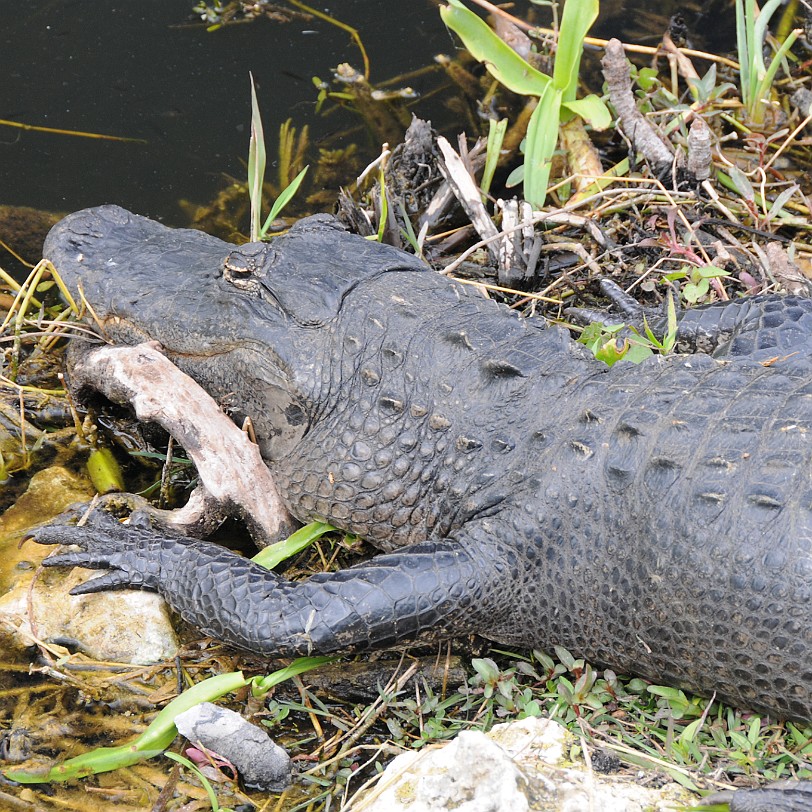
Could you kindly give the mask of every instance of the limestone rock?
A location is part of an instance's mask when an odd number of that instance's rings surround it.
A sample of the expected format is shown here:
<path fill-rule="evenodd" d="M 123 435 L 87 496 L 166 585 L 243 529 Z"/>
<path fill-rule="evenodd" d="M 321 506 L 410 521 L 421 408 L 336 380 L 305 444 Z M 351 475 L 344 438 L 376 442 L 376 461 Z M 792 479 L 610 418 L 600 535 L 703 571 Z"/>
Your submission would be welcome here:
<path fill-rule="evenodd" d="M 287 752 L 273 741 L 265 730 L 250 723 L 236 712 L 205 701 L 180 714 L 174 719 L 177 730 L 193 744 L 202 746 L 231 762 L 238 771 L 247 786 L 261 790 L 277 792 L 289 786 L 291 778 L 291 760 Z"/>
<path fill-rule="evenodd" d="M 19 541 L 31 527 L 53 518 L 74 502 L 86 500 L 90 494 L 88 483 L 65 469 L 55 467 L 35 473 L 26 492 L 0 518 L 0 592 L 0 633 L 8 635 L 13 643 L 21 647 L 31 645 L 34 639 L 60 644 L 67 644 L 97 660 L 143 664 L 158 662 L 174 657 L 179 647 L 165 604 L 157 595 L 130 591 L 79 596 L 67 595 L 72 586 L 99 575 L 85 570 L 62 571 L 49 569 L 36 573 L 37 566 L 52 550 L 30 541 L 20 547 Z"/>
<path fill-rule="evenodd" d="M 669 784 L 659 789 L 640 786 L 627 776 L 600 775 L 588 769 L 584 762 L 574 763 L 567 760 L 574 739 L 564 728 L 551 720 L 530 718 L 496 726 L 488 734 L 472 731 L 462 732 L 446 746 L 399 755 L 387 768 L 376 786 L 349 805 L 348 812 L 509 812 L 528 812 L 532 809 L 547 812 L 581 812 L 592 809 L 608 812 L 665 812 L 680 803 L 688 805 L 695 799 L 678 784 Z"/>

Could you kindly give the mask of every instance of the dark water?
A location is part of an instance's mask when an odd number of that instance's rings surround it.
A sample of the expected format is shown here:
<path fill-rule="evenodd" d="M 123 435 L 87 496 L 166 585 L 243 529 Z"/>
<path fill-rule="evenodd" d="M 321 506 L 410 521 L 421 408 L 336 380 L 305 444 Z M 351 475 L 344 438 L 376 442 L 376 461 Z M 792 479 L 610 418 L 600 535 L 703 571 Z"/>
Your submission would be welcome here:
<path fill-rule="evenodd" d="M 143 145 L 88 140 L 0 127 L 0 204 L 23 205 L 66 212 L 110 201 L 176 225 L 187 222 L 177 203 L 181 197 L 204 204 L 222 188 L 224 174 L 244 179 L 250 114 L 249 70 L 256 79 L 270 150 L 279 124 L 291 116 L 297 126 L 311 124 L 315 145 L 343 146 L 350 138 L 365 140 L 363 131 L 335 138 L 359 122 L 349 111 L 325 118 L 316 117 L 313 75 L 328 80 L 335 65 L 347 61 L 360 69 L 361 59 L 348 34 L 319 19 L 281 24 L 264 21 L 228 27 L 210 34 L 192 14 L 193 0 L 27 0 L 23 2 L 0 1 L 0 117 L 36 125 L 107 133 L 147 140 Z M 454 43 L 442 25 L 435 4 L 429 0 L 338 0 L 318 7 L 358 29 L 369 53 L 373 83 L 431 64 L 435 53 L 453 53 Z M 625 2 L 604 1 L 594 34 L 656 44 L 671 9 L 668 3 Z M 415 109 L 445 129 L 460 128 L 437 96 L 417 103 Z M 723 31 L 732 11 L 719 13 L 711 26 L 697 3 L 688 15 L 698 31 Z M 442 82 L 436 72 L 407 82 L 423 97 Z M 520 16 L 541 11 L 520 1 L 512 11 Z"/>
<path fill-rule="evenodd" d="M 109 201 L 173 223 L 183 219 L 176 202 L 179 197 L 205 203 L 221 186 L 223 172 L 244 179 L 250 115 L 249 70 L 255 75 L 267 138 L 271 143 L 280 123 L 291 116 L 298 126 L 315 121 L 313 75 L 329 80 L 332 68 L 346 60 L 360 69 L 361 59 L 348 34 L 318 19 L 280 24 L 265 21 L 231 26 L 210 34 L 191 14 L 192 0 L 160 0 L 105 2 L 66 0 L 15 2 L 1 0 L 0 15 L 0 118 L 44 126 L 91 131 L 145 139 L 146 145 L 94 141 L 0 127 L 0 203 L 68 211 Z M 322 8 L 359 29 L 370 58 L 373 82 L 425 65 L 435 53 L 452 49 L 435 7 L 427 1 L 382 0 L 378 2 L 338 2 Z M 316 128 L 322 139 L 355 123 L 349 113 L 325 120 Z M 420 79 L 410 83 L 421 92 Z"/>

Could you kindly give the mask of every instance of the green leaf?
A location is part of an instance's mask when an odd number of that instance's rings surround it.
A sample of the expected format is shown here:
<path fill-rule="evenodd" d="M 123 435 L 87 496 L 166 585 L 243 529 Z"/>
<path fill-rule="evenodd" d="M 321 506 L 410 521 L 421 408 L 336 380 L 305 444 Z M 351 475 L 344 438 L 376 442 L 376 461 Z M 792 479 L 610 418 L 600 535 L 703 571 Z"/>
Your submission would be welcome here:
<path fill-rule="evenodd" d="M 703 77 L 689 80 L 689 87 L 694 95 L 699 101 L 706 102 L 710 99 L 713 90 L 716 84 L 716 65 L 714 62 Z"/>
<path fill-rule="evenodd" d="M 379 171 L 380 205 L 380 215 L 377 234 L 376 237 L 378 242 L 382 243 L 389 216 L 389 210 L 388 197 L 384 170 L 382 165 Z"/>
<path fill-rule="evenodd" d="M 268 546 L 252 558 L 254 562 L 270 570 L 307 547 L 323 535 L 336 529 L 324 522 L 313 522 L 296 531 L 284 540 Z"/>
<path fill-rule="evenodd" d="M 268 675 L 252 677 L 248 682 L 252 688 L 252 695 L 261 696 L 280 683 L 300 674 L 313 669 L 336 661 L 340 657 L 322 656 L 313 656 L 309 657 L 299 657 L 289 665 Z"/>
<path fill-rule="evenodd" d="M 782 191 L 771 205 L 766 218 L 768 222 L 775 217 L 781 215 L 783 208 L 799 189 L 798 184 L 793 184 Z"/>
<path fill-rule="evenodd" d="M 508 119 L 501 119 L 498 123 L 495 119 L 490 119 L 486 153 L 486 161 L 481 181 L 480 186 L 484 200 L 488 192 L 500 157 L 501 149 L 508 123 Z"/>
<path fill-rule="evenodd" d="M 747 737 L 751 744 L 755 745 L 760 737 L 761 729 L 761 718 L 758 716 L 754 716 L 749 722 Z"/>
<path fill-rule="evenodd" d="M 612 116 L 607 106 L 600 97 L 592 94 L 581 99 L 568 102 L 562 102 L 562 106 L 584 119 L 594 130 L 602 131 L 607 129 L 612 124 Z"/>
<path fill-rule="evenodd" d="M 297 175 L 285 189 L 280 194 L 275 201 L 267 218 L 259 233 L 259 239 L 264 238 L 273 221 L 277 218 L 286 205 L 294 196 L 298 190 L 310 166 L 306 166 Z"/>
<path fill-rule="evenodd" d="M 734 730 L 730 730 L 728 735 L 733 745 L 744 753 L 751 751 L 751 744 L 747 738 L 739 732 Z"/>
<path fill-rule="evenodd" d="M 678 737 L 681 742 L 687 745 L 694 741 L 698 732 L 701 727 L 704 720 L 701 717 L 688 724 Z"/>
<path fill-rule="evenodd" d="M 489 658 L 473 658 L 471 662 L 473 668 L 485 683 L 493 683 L 497 681 L 499 676 L 499 669 L 495 662 Z"/>
<path fill-rule="evenodd" d="M 260 239 L 260 223 L 262 203 L 262 191 L 265 173 L 266 157 L 263 128 L 254 84 L 253 77 L 250 73 L 252 111 L 249 147 L 248 172 L 248 183 L 251 214 L 251 241 L 256 241 Z"/>
<path fill-rule="evenodd" d="M 621 358 L 632 363 L 638 364 L 654 354 L 652 348 L 642 343 L 635 341 L 629 341 L 627 349 Z"/>
<path fill-rule="evenodd" d="M 695 303 L 707 294 L 709 285 L 708 281 L 703 279 L 696 283 L 689 283 L 685 285 L 682 291 L 682 294 L 685 300 L 690 303 Z"/>
<path fill-rule="evenodd" d="M 583 344 L 593 351 L 599 347 L 604 338 L 603 333 L 603 325 L 597 322 L 592 322 L 584 327 L 576 342 Z"/>
<path fill-rule="evenodd" d="M 91 450 L 87 463 L 87 470 L 94 487 L 99 494 L 106 494 L 112 492 L 123 492 L 125 488 L 122 472 L 117 460 L 110 449 L 106 447 Z"/>
<path fill-rule="evenodd" d="M 749 179 L 740 168 L 733 164 L 728 170 L 730 178 L 734 184 L 735 188 L 744 199 L 752 203 L 755 197 L 754 189 Z"/>
<path fill-rule="evenodd" d="M 525 171 L 524 165 L 523 164 L 514 168 L 509 174 L 505 182 L 506 188 L 512 188 L 523 183 Z"/>
<path fill-rule="evenodd" d="M 648 92 L 654 88 L 659 84 L 659 73 L 656 69 L 648 67 L 638 69 L 636 78 L 638 86 L 645 92 Z"/>
<path fill-rule="evenodd" d="M 692 278 L 694 274 L 703 279 L 722 278 L 730 275 L 729 272 L 717 266 L 711 264 L 695 267 L 692 273 Z"/>
<path fill-rule="evenodd" d="M 557 143 L 560 117 L 561 91 L 549 86 L 540 100 L 529 121 L 525 151 L 524 170 L 524 197 L 533 206 L 539 208 L 543 206 L 546 197 L 552 158 Z"/>
<path fill-rule="evenodd" d="M 560 662 L 567 667 L 567 669 L 571 671 L 575 665 L 575 659 L 571 653 L 566 649 L 560 646 L 554 646 L 555 653 Z"/>
<path fill-rule="evenodd" d="M 584 38 L 597 17 L 599 9 L 599 0 L 569 0 L 565 3 L 559 30 L 559 37 L 556 53 L 553 77 L 553 84 L 561 92 L 563 102 L 569 103 L 575 100 L 577 91 L 580 64 Z"/>
<path fill-rule="evenodd" d="M 681 703 L 686 703 L 687 699 L 682 690 L 668 686 L 650 685 L 647 688 L 648 692 L 657 696 L 660 696 L 670 701 L 677 701 Z"/>
<path fill-rule="evenodd" d="M 675 298 L 672 291 L 669 289 L 667 308 L 667 330 L 662 342 L 662 351 L 667 354 L 671 352 L 675 346 L 678 334 L 678 324 L 676 311 Z"/>
<path fill-rule="evenodd" d="M 550 77 L 535 69 L 496 35 L 483 19 L 465 7 L 460 0 L 449 0 L 449 6 L 440 6 L 440 13 L 444 23 L 459 36 L 465 47 L 477 61 L 483 62 L 487 70 L 503 85 L 517 94 L 541 96 L 552 81 Z"/>

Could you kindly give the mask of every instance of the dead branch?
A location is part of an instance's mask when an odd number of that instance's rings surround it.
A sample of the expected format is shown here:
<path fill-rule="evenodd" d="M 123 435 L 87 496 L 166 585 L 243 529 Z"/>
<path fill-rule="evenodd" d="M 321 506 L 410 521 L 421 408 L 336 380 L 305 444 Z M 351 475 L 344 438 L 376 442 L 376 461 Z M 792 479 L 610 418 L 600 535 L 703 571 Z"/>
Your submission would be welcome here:
<path fill-rule="evenodd" d="M 669 170 L 673 160 L 673 150 L 637 108 L 632 87 L 629 66 L 621 41 L 612 38 L 606 45 L 602 66 L 609 92 L 611 102 L 618 115 L 620 126 L 635 150 L 640 152 L 658 176 Z"/>
<path fill-rule="evenodd" d="M 251 534 L 258 546 L 264 546 L 289 534 L 297 525 L 283 504 L 269 471 L 262 459 L 258 448 L 220 409 L 214 400 L 193 380 L 163 356 L 152 342 L 131 347 L 99 347 L 84 353 L 72 368 L 72 381 L 75 386 L 86 386 L 100 392 L 115 403 L 130 404 L 140 420 L 156 422 L 166 429 L 185 449 L 195 463 L 202 484 L 179 513 L 163 511 L 158 512 L 170 525 L 184 527 L 190 522 L 198 523 L 202 514 L 213 507 L 212 500 L 225 513 L 245 521 Z M 175 515 L 175 519 L 166 517 L 167 512 Z"/>

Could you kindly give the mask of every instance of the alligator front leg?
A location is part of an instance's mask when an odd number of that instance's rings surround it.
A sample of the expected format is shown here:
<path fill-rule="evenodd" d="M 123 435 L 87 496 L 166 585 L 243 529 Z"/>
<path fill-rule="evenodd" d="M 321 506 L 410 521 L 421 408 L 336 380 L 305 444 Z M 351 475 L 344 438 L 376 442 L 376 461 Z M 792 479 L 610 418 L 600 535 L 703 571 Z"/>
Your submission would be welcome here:
<path fill-rule="evenodd" d="M 722 358 L 730 356 L 750 356 L 761 361 L 785 355 L 812 356 L 812 299 L 799 296 L 762 295 L 715 302 L 679 311 L 677 315 L 677 345 L 680 352 L 704 352 Z M 567 315 L 580 324 L 602 323 L 609 326 L 623 324 L 633 328 L 639 335 L 645 335 L 646 326 L 661 339 L 668 330 L 667 305 L 656 309 L 643 307 L 611 280 L 601 280 L 601 290 L 619 312 L 611 313 L 585 308 L 567 308 Z"/>
<path fill-rule="evenodd" d="M 286 656 L 386 646 L 400 640 L 439 634 L 451 635 L 470 632 L 470 607 L 481 587 L 482 569 L 465 549 L 453 541 L 424 542 L 343 571 L 319 575 L 295 584 L 216 544 L 119 524 L 103 515 L 87 527 L 48 525 L 32 534 L 39 543 L 78 545 L 81 550 L 61 553 L 44 560 L 46 566 L 78 566 L 111 571 L 72 590 L 76 594 L 123 588 L 147 589 L 158 592 L 188 622 L 217 639 L 257 653 Z"/>

